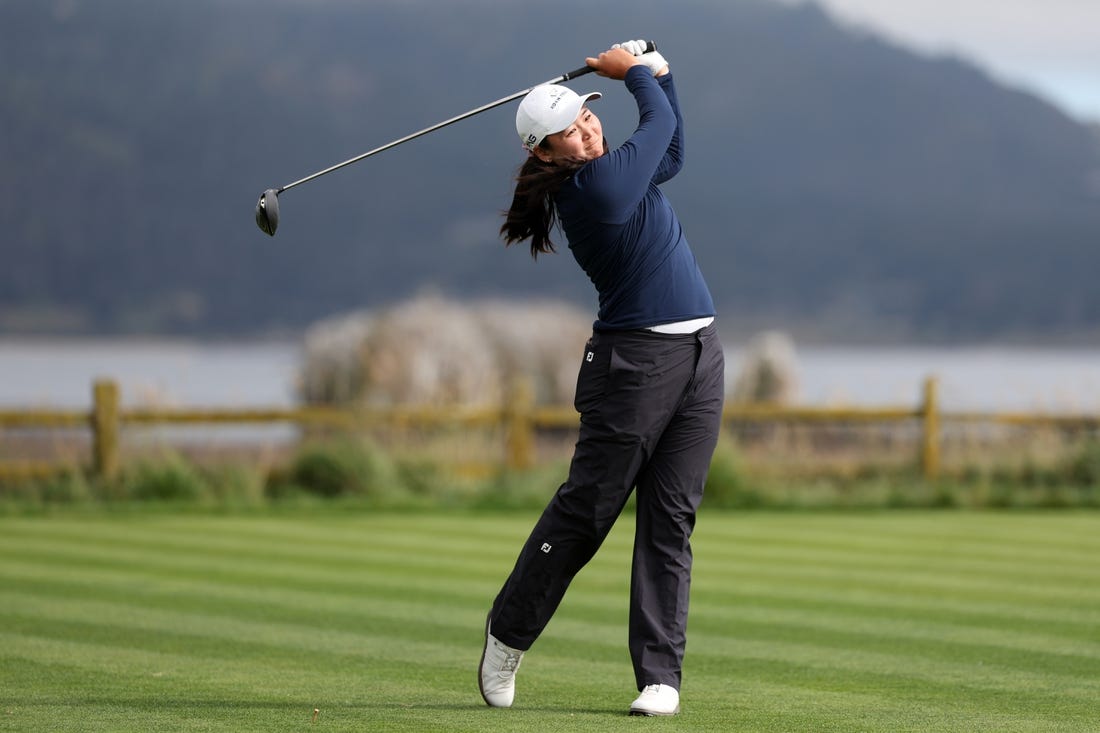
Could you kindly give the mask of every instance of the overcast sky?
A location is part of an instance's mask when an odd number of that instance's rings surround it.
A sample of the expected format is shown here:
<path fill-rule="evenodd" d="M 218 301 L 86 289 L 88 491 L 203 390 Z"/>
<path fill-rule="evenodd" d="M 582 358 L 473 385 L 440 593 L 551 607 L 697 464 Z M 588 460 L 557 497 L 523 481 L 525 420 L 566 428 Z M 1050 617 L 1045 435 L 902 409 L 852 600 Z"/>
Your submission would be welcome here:
<path fill-rule="evenodd" d="M 936 52 L 949 51 L 975 62 L 1001 81 L 1036 92 L 1049 99 L 1077 118 L 1100 121 L 1100 0 L 820 0 L 835 18 L 846 23 L 867 26 L 915 50 Z"/>

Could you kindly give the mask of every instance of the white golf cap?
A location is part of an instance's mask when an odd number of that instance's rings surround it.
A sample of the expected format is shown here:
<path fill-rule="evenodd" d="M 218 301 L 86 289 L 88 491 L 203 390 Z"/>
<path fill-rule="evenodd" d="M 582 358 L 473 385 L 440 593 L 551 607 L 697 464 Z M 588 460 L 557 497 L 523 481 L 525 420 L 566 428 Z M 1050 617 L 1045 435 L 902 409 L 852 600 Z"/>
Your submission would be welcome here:
<path fill-rule="evenodd" d="M 516 113 L 516 128 L 524 147 L 530 151 L 539 145 L 545 137 L 564 130 L 575 121 L 586 101 L 598 99 L 603 95 L 597 92 L 579 95 L 567 87 L 557 84 L 546 84 L 534 88 L 524 97 Z"/>

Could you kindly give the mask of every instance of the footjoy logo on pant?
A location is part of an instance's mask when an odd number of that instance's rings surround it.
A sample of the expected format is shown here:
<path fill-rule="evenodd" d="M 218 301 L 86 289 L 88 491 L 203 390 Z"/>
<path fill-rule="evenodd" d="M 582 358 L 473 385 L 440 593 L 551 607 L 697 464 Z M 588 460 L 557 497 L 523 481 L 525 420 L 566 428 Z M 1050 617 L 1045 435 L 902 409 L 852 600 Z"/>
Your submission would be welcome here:
<path fill-rule="evenodd" d="M 547 554 L 551 551 L 552 547 L 549 543 L 543 543 L 541 549 L 542 552 Z"/>
<path fill-rule="evenodd" d="M 594 358 L 594 353 L 590 351 L 586 353 L 586 362 L 592 362 Z"/>

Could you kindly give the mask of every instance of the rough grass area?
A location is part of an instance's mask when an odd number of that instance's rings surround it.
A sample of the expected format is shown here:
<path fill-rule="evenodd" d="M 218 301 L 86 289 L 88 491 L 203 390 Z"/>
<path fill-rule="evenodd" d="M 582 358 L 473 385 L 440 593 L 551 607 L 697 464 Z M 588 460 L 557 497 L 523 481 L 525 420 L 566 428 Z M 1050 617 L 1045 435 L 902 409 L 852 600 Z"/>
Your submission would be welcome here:
<path fill-rule="evenodd" d="M 640 720 L 624 715 L 634 692 L 625 641 L 632 517 L 626 514 L 594 561 L 578 576 L 550 628 L 524 661 L 514 709 L 488 710 L 479 699 L 475 679 L 484 615 L 535 517 L 532 513 L 200 516 L 161 512 L 0 518 L 0 730 L 37 731 L 639 731 L 1095 731 L 1100 690 L 1100 514 L 1070 512 L 702 513 L 695 538 L 696 566 L 682 714 L 673 720 Z"/>
<path fill-rule="evenodd" d="M 541 461 L 528 470 L 507 469 L 501 464 L 454 464 L 433 451 L 405 453 L 391 450 L 366 437 L 346 435 L 307 440 L 277 459 L 254 460 L 242 455 L 213 460 L 164 448 L 126 461 L 117 475 L 107 480 L 77 466 L 41 477 L 0 475 L 0 515 L 135 503 L 243 510 L 330 504 L 374 509 L 489 508 L 539 510 L 568 473 L 568 457 Z M 842 445 L 826 446 L 831 456 L 827 463 L 807 458 L 806 450 L 795 447 L 761 463 L 758 448 L 746 447 L 724 434 L 713 456 L 706 486 L 706 508 L 762 509 L 1005 508 L 1100 508 L 1100 442 L 1093 438 L 1060 444 L 1041 458 L 1034 453 L 990 455 L 927 480 L 912 461 L 852 459 Z"/>

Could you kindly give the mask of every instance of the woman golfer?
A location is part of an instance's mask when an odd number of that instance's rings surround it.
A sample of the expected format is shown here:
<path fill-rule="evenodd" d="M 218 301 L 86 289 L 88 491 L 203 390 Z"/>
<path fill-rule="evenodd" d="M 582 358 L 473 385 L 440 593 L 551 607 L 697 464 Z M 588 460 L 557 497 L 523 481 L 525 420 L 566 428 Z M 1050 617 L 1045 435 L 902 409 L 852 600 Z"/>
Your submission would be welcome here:
<path fill-rule="evenodd" d="M 714 325 L 713 301 L 670 203 L 657 186 L 678 173 L 683 163 L 682 119 L 668 65 L 657 52 L 644 53 L 644 42 L 630 41 L 586 61 L 602 76 L 622 81 L 638 103 L 639 126 L 622 146 L 609 151 L 598 118 L 585 104 L 601 94 L 578 95 L 559 84 L 536 87 L 523 100 L 517 112 L 517 131 L 529 155 L 518 176 L 514 199 L 501 233 L 508 244 L 530 239 L 532 256 L 554 251 L 550 231 L 558 221 L 572 253 L 599 292 L 599 312 L 581 362 L 574 404 L 581 417 L 579 436 L 567 478 L 543 512 L 489 613 L 479 676 L 481 695 L 491 707 L 511 707 L 520 660 L 547 625 L 576 573 L 593 557 L 629 498 L 636 489 L 636 527 L 630 591 L 629 646 L 639 695 L 629 707 L 633 715 L 672 715 L 678 713 L 692 560 L 689 541 L 719 429 L 724 392 L 722 351 Z"/>

